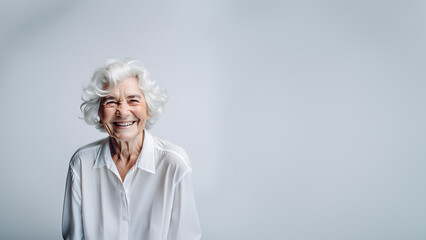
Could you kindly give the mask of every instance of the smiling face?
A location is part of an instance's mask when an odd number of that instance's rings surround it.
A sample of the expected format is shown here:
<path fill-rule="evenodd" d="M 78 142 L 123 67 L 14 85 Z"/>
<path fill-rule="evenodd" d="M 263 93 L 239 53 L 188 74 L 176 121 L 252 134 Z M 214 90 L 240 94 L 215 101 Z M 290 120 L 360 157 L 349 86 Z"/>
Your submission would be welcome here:
<path fill-rule="evenodd" d="M 115 89 L 107 96 L 103 98 L 99 110 L 100 121 L 110 136 L 120 141 L 132 141 L 143 132 L 146 122 L 151 116 L 148 111 L 148 107 L 143 94 L 138 85 L 138 80 L 134 77 L 130 77 L 118 83 Z"/>

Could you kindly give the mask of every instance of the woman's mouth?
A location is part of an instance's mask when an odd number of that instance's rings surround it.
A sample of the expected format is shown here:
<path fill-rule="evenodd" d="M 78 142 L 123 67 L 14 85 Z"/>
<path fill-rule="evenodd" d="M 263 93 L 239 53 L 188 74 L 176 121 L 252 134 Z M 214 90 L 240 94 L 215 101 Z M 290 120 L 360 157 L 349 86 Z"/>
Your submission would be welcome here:
<path fill-rule="evenodd" d="M 136 121 L 128 121 L 126 122 L 113 122 L 114 125 L 120 128 L 124 128 L 132 126 Z"/>

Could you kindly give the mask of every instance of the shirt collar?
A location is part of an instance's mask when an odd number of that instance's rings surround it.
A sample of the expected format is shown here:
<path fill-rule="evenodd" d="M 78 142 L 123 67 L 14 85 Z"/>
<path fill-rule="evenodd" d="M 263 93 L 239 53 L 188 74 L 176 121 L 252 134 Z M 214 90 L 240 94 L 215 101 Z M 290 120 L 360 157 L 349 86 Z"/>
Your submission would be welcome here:
<path fill-rule="evenodd" d="M 145 129 L 144 132 L 145 133 L 144 137 L 143 146 L 141 152 L 138 157 L 136 164 L 137 167 L 150 173 L 155 174 L 155 148 L 154 139 L 152 135 Z"/>
<path fill-rule="evenodd" d="M 135 164 L 139 168 L 150 173 L 155 174 L 155 161 L 154 156 L 155 150 L 154 139 L 152 135 L 144 128 L 144 137 L 142 149 Z M 96 157 L 95 164 L 94 162 L 93 168 L 99 168 L 105 166 L 107 166 L 110 170 L 114 162 L 111 156 L 110 145 L 110 137 L 107 137 L 101 145 L 101 147 Z"/>

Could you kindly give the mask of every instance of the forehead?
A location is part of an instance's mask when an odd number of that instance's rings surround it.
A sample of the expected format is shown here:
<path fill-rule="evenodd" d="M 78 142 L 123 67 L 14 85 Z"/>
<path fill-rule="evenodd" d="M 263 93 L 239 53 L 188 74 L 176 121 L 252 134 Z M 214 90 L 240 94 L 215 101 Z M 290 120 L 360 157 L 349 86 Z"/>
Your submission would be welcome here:
<path fill-rule="evenodd" d="M 115 96 L 115 97 L 119 96 L 138 95 L 143 95 L 142 91 L 140 89 L 138 81 L 135 77 L 129 77 L 124 80 L 119 82 L 109 95 L 110 96 Z"/>

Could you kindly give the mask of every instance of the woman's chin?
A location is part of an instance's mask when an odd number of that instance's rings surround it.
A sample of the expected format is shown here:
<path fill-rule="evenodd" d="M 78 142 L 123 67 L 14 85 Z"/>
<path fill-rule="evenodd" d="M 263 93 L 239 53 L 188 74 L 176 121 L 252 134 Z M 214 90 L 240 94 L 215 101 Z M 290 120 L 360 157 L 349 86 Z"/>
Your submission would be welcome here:
<path fill-rule="evenodd" d="M 136 139 L 141 135 L 139 134 L 129 134 L 122 133 L 118 134 L 115 134 L 111 137 L 115 138 L 118 141 L 126 141 L 124 142 L 132 141 Z"/>

